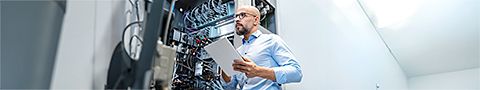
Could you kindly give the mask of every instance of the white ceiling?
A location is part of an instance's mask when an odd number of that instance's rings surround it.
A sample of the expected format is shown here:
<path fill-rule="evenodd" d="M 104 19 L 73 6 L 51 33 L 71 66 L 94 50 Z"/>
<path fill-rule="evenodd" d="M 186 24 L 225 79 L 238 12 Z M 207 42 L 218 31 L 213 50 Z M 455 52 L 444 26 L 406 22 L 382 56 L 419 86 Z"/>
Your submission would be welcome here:
<path fill-rule="evenodd" d="M 367 8 L 368 12 L 378 29 L 377 29 L 390 47 L 393 53 L 397 58 L 400 65 L 409 77 L 423 75 L 455 71 L 473 68 L 478 68 L 480 63 L 480 19 L 479 0 L 388 0 L 383 2 L 396 2 L 394 3 L 379 3 L 378 0 L 361 0 Z M 373 5 L 378 5 L 382 5 L 380 9 Z"/>

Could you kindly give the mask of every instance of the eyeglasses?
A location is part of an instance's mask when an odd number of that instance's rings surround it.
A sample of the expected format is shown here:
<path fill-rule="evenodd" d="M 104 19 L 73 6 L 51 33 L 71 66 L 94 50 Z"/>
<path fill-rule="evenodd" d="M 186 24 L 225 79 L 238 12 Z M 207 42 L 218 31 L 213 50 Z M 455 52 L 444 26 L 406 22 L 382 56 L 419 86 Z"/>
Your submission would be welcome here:
<path fill-rule="evenodd" d="M 249 13 L 245 13 L 241 12 L 243 13 L 235 14 L 235 18 L 243 19 L 243 18 L 247 16 L 247 14 L 251 15 L 252 16 L 256 16 L 254 15 Z"/>

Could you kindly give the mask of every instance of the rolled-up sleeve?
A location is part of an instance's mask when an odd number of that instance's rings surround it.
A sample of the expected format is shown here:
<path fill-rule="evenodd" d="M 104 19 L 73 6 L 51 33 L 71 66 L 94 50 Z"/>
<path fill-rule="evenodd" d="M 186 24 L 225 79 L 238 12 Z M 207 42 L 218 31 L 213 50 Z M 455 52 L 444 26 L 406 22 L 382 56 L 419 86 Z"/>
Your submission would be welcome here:
<path fill-rule="evenodd" d="M 273 48 L 272 46 L 272 56 L 279 66 L 277 67 L 273 67 L 274 73 L 275 73 L 276 81 L 277 83 L 281 84 L 295 82 L 300 82 L 302 78 L 303 75 L 302 74 L 301 67 L 296 59 L 284 41 L 279 38 L 281 37 L 276 37 L 272 39 L 275 41 Z"/>
<path fill-rule="evenodd" d="M 224 81 L 223 76 L 221 81 L 222 83 L 222 85 L 225 90 L 236 90 L 237 82 L 238 84 L 237 78 L 236 80 L 237 75 L 232 75 L 230 79 L 231 79 L 230 82 L 226 83 L 228 82 L 225 82 L 225 79 Z"/>

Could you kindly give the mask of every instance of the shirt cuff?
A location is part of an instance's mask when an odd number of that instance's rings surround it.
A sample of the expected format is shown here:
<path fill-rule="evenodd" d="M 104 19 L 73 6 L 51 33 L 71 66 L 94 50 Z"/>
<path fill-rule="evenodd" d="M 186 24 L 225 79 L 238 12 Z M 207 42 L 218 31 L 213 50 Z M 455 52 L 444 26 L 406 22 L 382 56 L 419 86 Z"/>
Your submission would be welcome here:
<path fill-rule="evenodd" d="M 273 67 L 274 72 L 276 81 L 277 83 L 282 84 L 286 83 L 286 75 L 284 71 L 283 71 L 281 67 Z"/>
<path fill-rule="evenodd" d="M 222 83 L 222 87 L 227 90 L 235 90 L 236 86 L 236 84 L 235 86 L 236 81 L 234 81 L 235 76 L 233 74 L 230 78 L 230 82 L 227 83 L 222 76 L 220 82 Z"/>
<path fill-rule="evenodd" d="M 222 76 L 221 75 L 221 80 L 220 80 L 222 84 L 222 86 L 227 86 L 232 83 L 231 79 L 229 83 L 226 82 Z"/>

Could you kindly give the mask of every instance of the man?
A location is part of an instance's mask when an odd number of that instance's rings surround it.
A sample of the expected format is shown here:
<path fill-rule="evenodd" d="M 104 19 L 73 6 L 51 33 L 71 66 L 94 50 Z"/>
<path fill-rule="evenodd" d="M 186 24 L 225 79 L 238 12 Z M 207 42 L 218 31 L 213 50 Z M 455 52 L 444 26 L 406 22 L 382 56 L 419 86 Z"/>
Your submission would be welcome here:
<path fill-rule="evenodd" d="M 232 65 L 235 70 L 243 73 L 230 76 L 222 72 L 222 77 L 224 82 L 223 87 L 226 89 L 237 89 L 237 84 L 241 89 L 254 90 L 276 90 L 281 89 L 281 84 L 289 83 L 294 82 L 300 82 L 302 78 L 301 68 L 298 62 L 283 40 L 278 36 L 274 34 L 263 34 L 257 29 L 260 24 L 260 15 L 259 10 L 252 6 L 240 6 L 236 11 L 235 17 L 236 27 L 236 34 L 243 36 L 242 42 L 242 46 L 236 49 L 242 54 L 242 59 L 235 59 Z"/>

